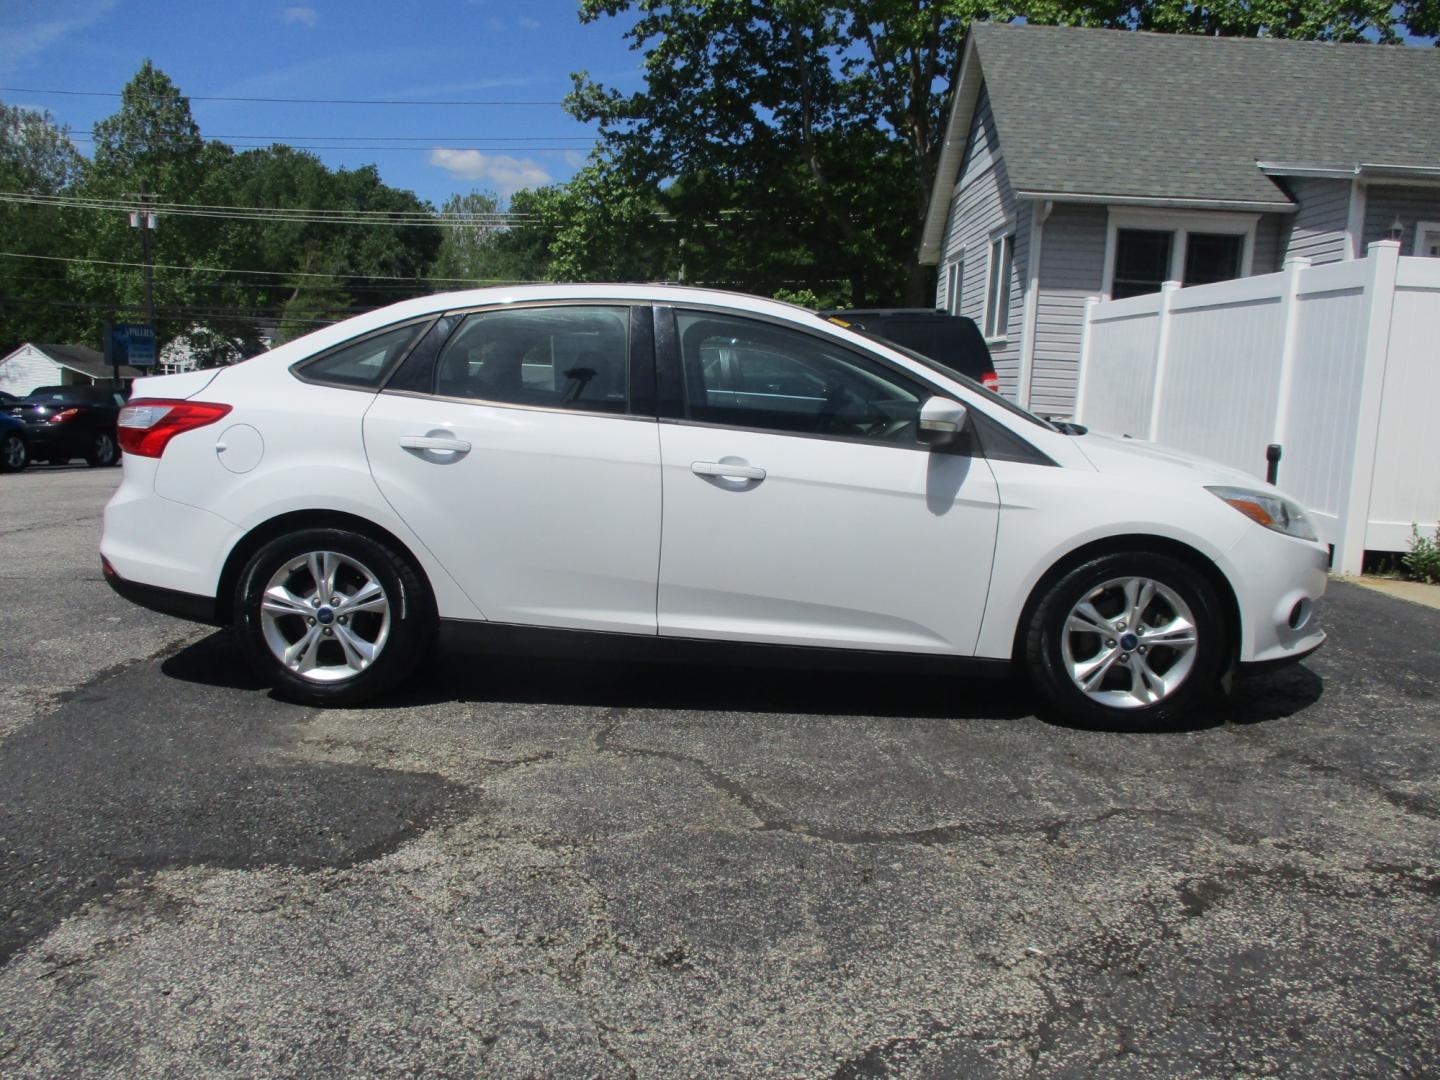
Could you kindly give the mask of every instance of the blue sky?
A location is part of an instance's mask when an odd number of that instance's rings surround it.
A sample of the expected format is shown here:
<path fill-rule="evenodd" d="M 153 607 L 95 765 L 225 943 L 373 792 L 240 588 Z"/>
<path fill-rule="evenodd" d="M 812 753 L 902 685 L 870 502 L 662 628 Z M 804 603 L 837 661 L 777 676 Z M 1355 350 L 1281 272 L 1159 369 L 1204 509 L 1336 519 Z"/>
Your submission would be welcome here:
<path fill-rule="evenodd" d="M 0 87 L 117 92 L 148 55 L 188 96 L 518 101 L 558 102 L 570 87 L 570 72 L 581 70 L 624 91 L 641 86 L 640 59 L 621 38 L 628 22 L 612 19 L 581 26 L 573 0 L 506 3 L 495 0 L 295 0 L 288 2 L 216 0 L 164 3 L 148 0 L 2 0 L 0 14 Z M 191 101 L 203 135 L 233 143 L 283 141 L 310 147 L 331 167 L 375 163 L 387 183 L 413 190 L 438 205 L 450 193 L 486 188 L 507 196 L 513 190 L 570 177 L 593 144 L 594 130 L 571 119 L 558 105 L 468 106 L 334 105 Z M 118 98 L 50 96 L 0 90 L 0 101 L 47 109 L 70 127 L 82 152 L 90 125 L 118 109 Z M 381 149 L 339 148 L 400 138 L 417 139 Z"/>

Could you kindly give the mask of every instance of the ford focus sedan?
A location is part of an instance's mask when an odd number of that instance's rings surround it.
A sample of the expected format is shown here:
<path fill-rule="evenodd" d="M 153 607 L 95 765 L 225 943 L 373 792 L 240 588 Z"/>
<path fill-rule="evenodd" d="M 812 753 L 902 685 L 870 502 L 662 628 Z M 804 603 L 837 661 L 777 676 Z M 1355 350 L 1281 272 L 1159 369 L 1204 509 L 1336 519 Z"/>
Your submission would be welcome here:
<path fill-rule="evenodd" d="M 723 292 L 656 286 L 567 285 L 478 290 L 408 301 L 334 325 L 231 368 L 141 380 L 118 422 L 125 476 L 105 512 L 102 563 L 112 587 L 138 603 L 194 620 L 232 626 L 245 657 L 286 698 L 321 705 L 350 705 L 395 687 L 436 647 L 582 649 L 586 655 L 685 655 L 980 674 L 1022 665 L 1050 707 L 1079 722 L 1122 728 L 1173 722 L 1241 666 L 1299 659 L 1322 644 L 1312 607 L 1325 588 L 1328 553 L 1300 506 L 1243 473 L 1140 443 L 1055 427 L 921 356 L 781 303 Z"/>

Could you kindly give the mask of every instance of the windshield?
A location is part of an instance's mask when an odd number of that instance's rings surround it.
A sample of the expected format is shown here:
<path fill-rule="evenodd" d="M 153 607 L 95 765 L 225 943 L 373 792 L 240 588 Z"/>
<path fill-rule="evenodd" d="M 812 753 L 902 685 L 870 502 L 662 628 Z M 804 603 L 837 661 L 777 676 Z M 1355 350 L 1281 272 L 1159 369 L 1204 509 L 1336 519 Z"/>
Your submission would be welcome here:
<path fill-rule="evenodd" d="M 851 325 L 850 331 L 904 355 L 923 365 L 930 370 L 958 382 L 1004 410 L 1031 423 L 1050 431 L 1059 431 L 1054 425 L 1022 408 L 970 378 L 926 356 L 883 336 Z"/>

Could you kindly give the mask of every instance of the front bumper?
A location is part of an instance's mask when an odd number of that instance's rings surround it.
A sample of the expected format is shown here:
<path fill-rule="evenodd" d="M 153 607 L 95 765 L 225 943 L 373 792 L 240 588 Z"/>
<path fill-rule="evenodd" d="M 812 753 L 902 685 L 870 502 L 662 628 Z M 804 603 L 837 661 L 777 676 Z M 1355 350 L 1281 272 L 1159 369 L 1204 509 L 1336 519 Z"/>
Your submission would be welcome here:
<path fill-rule="evenodd" d="M 1240 609 L 1242 631 L 1238 659 L 1244 666 L 1296 661 L 1314 652 L 1326 640 L 1316 621 L 1315 604 L 1324 595 L 1328 581 L 1329 552 L 1322 544 L 1297 540 L 1257 526 L 1247 529 L 1227 554 L 1231 567 L 1229 574 Z"/>

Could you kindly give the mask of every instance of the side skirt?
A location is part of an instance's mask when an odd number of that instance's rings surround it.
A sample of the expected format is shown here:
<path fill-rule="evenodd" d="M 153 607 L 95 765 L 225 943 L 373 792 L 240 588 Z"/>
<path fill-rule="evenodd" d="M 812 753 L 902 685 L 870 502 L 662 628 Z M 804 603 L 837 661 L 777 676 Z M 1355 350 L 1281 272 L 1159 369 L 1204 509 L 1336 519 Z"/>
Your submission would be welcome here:
<path fill-rule="evenodd" d="M 438 644 L 447 651 L 509 656 L 557 658 L 642 663 L 668 663 L 734 667 L 915 673 L 978 678 L 1006 678 L 1012 670 L 1009 660 L 900 652 L 770 644 L 582 630 L 547 628 L 493 622 L 441 619 Z"/>

